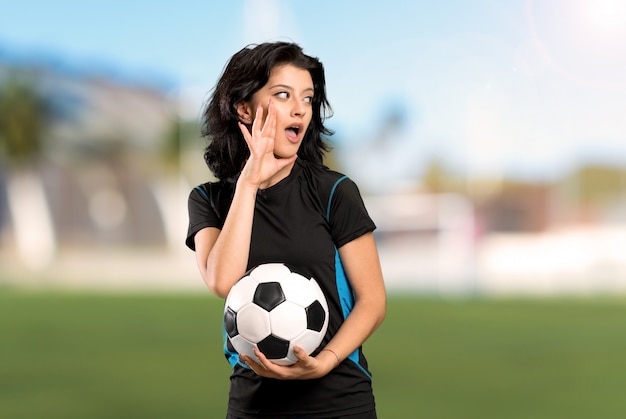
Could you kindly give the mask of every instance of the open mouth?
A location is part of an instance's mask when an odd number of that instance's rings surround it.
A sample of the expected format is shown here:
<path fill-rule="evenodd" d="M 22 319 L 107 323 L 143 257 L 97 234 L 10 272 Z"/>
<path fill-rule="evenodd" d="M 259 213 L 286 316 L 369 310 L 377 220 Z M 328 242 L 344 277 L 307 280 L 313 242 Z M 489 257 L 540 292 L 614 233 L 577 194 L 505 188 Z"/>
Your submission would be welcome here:
<path fill-rule="evenodd" d="M 287 131 L 290 131 L 294 133 L 294 135 L 298 135 L 298 134 L 300 131 L 300 127 L 298 126 L 287 127 Z"/>
<path fill-rule="evenodd" d="M 291 141 L 296 141 L 301 130 L 301 126 L 296 125 L 286 128 L 285 130 L 287 138 Z"/>

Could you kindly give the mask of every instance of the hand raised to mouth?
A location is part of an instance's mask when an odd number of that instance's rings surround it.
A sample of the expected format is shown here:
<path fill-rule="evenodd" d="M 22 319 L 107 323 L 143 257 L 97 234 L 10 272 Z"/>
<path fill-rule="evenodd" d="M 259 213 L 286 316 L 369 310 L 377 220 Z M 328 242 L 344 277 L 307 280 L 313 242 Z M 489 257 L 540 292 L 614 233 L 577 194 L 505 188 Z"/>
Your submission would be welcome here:
<path fill-rule="evenodd" d="M 275 112 L 270 99 L 267 106 L 267 116 L 264 121 L 264 110 L 262 104 L 259 103 L 255 117 L 250 132 L 245 125 L 240 122 L 238 124 L 250 151 L 250 155 L 242 171 L 242 175 L 249 183 L 257 188 L 265 186 L 269 186 L 268 181 L 283 169 L 293 163 L 296 159 L 298 155 L 294 155 L 288 158 L 280 158 L 274 152 L 274 148 L 277 124 Z"/>

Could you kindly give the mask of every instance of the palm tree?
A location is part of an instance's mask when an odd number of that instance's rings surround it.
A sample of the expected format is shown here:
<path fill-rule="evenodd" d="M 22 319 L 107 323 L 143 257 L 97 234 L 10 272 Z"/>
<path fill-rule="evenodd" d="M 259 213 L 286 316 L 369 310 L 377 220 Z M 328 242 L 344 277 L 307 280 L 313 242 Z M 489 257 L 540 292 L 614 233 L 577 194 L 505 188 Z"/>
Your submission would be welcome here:
<path fill-rule="evenodd" d="M 1 85 L 0 92 L 0 143 L 5 158 L 9 158 L 11 164 L 18 164 L 31 163 L 41 155 L 41 136 L 44 120 L 47 113 L 45 102 L 37 93 L 32 81 L 12 75 Z"/>
<path fill-rule="evenodd" d="M 45 267 L 53 259 L 56 246 L 52 221 L 41 178 L 36 173 L 36 164 L 41 155 L 44 126 L 49 114 L 46 102 L 38 93 L 32 79 L 10 74 L 0 83 L 0 155 L 3 161 L 3 167 L 7 168 L 7 192 L 8 202 L 18 254 L 27 266 L 37 269 Z"/>

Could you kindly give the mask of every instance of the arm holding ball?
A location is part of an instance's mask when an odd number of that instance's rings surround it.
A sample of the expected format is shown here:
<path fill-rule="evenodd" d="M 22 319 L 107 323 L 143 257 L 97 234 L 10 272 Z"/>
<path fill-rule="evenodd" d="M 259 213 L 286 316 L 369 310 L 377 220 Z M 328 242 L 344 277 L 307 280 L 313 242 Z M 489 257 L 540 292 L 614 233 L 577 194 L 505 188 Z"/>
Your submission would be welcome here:
<path fill-rule="evenodd" d="M 340 364 L 347 356 L 364 343 L 382 322 L 386 312 L 386 295 L 380 263 L 374 238 L 372 233 L 367 233 L 342 246 L 339 250 L 347 275 L 351 280 L 351 284 L 356 298 L 354 308 L 338 332 L 323 350 L 315 357 L 310 356 L 301 350 L 295 352 L 299 360 L 296 364 L 289 366 L 283 366 L 277 365 L 268 360 L 260 351 L 254 351 L 261 362 L 259 365 L 246 356 L 242 356 L 242 360 L 258 374 L 262 376 L 281 379 L 310 379 L 322 377 Z"/>

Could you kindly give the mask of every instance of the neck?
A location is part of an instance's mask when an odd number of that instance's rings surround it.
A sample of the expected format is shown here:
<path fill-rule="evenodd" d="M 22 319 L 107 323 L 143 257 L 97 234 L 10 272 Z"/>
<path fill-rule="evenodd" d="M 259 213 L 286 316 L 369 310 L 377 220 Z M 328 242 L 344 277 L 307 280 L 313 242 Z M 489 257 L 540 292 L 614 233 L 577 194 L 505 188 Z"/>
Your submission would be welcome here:
<path fill-rule="evenodd" d="M 291 172 L 295 164 L 295 160 L 294 162 L 286 166 L 280 170 L 266 181 L 260 184 L 260 189 L 266 189 L 275 185 L 287 177 Z"/>

